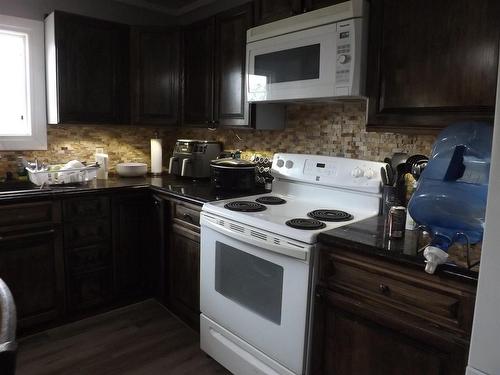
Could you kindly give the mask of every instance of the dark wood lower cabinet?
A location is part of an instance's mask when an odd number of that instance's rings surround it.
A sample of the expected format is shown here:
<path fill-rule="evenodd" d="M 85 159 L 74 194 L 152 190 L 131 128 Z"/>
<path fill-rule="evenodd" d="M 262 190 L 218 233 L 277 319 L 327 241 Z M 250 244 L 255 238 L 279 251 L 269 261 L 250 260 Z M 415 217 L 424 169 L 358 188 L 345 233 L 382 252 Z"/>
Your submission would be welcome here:
<path fill-rule="evenodd" d="M 175 313 L 183 320 L 195 329 L 199 330 L 199 324 L 200 304 L 199 300 L 200 286 L 200 239 L 199 234 L 191 230 L 176 224 L 173 224 L 172 229 L 169 253 L 170 269 L 169 285 L 170 284 L 169 299 L 170 309 Z"/>
<path fill-rule="evenodd" d="M 415 269 L 359 254 L 350 250 L 323 247 L 319 253 L 318 281 L 315 292 L 311 375 L 349 375 L 353 374 L 376 375 L 453 375 L 464 374 L 467 362 L 467 356 L 470 339 L 475 296 L 475 285 L 464 281 L 448 279 L 439 275 L 428 275 L 421 269 Z"/>
<path fill-rule="evenodd" d="M 430 337 L 417 339 L 402 328 L 396 328 L 400 322 L 394 321 L 381 322 L 376 317 L 372 320 L 342 309 L 336 306 L 343 303 L 342 298 L 336 299 L 335 295 L 329 291 L 321 290 L 316 297 L 315 308 L 315 339 L 312 375 L 324 374 L 347 375 L 357 374 L 372 375 L 382 374 L 387 375 L 430 375 L 463 374 L 465 369 L 466 346 L 451 342 L 446 346 L 442 346 Z"/>
<path fill-rule="evenodd" d="M 150 202 L 149 195 L 144 195 L 124 194 L 113 198 L 112 209 L 112 218 L 114 265 L 114 286 L 117 299 L 126 299 L 139 297 L 147 294 L 148 290 L 148 261 L 151 257 L 148 236 L 150 228 L 149 223 L 149 218 Z"/>
<path fill-rule="evenodd" d="M 113 293 L 113 286 L 112 271 L 110 268 L 101 270 L 77 274 L 70 274 L 68 277 L 68 313 L 84 313 L 96 309 L 101 309 L 105 306 L 111 304 Z"/>
<path fill-rule="evenodd" d="M 60 230 L 56 228 L 43 229 L 27 231 L 22 234 L 3 235 L 0 244 L 0 276 L 7 284 L 11 290 L 16 304 L 18 316 L 18 329 L 21 333 L 36 326 L 48 324 L 62 317 L 65 305 L 62 243 Z"/>

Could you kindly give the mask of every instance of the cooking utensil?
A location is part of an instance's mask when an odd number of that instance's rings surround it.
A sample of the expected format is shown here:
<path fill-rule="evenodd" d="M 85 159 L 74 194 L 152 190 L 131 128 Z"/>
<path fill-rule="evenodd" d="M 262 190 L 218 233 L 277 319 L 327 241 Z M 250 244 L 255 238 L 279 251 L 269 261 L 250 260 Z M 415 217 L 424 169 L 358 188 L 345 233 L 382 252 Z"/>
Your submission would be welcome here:
<path fill-rule="evenodd" d="M 395 180 L 394 170 L 390 164 L 388 164 L 387 163 L 386 168 L 388 183 L 389 185 L 394 186 Z"/>
<path fill-rule="evenodd" d="M 398 166 L 399 165 L 405 163 L 407 163 L 406 162 L 408 158 L 408 154 L 406 153 L 394 153 L 391 160 L 391 165 L 394 171 L 395 170 L 396 170 Z"/>
<path fill-rule="evenodd" d="M 239 159 L 227 158 L 225 159 L 212 160 L 210 163 L 212 177 L 212 181 L 216 188 L 225 190 L 248 191 L 255 188 L 256 180 L 256 164 L 250 161 Z"/>
<path fill-rule="evenodd" d="M 381 178 L 384 186 L 387 185 L 389 185 L 388 179 L 387 172 L 386 168 L 382 167 L 381 168 L 380 172 L 381 174 Z"/>
<path fill-rule="evenodd" d="M 427 166 L 428 162 L 428 160 L 422 159 L 412 164 L 411 171 L 411 173 L 416 180 L 418 180 L 423 171 Z"/>
<path fill-rule="evenodd" d="M 408 158 L 406 161 L 407 164 L 412 165 L 416 162 L 420 160 L 428 160 L 428 157 L 424 155 L 418 154 L 417 154 L 409 157 Z"/>

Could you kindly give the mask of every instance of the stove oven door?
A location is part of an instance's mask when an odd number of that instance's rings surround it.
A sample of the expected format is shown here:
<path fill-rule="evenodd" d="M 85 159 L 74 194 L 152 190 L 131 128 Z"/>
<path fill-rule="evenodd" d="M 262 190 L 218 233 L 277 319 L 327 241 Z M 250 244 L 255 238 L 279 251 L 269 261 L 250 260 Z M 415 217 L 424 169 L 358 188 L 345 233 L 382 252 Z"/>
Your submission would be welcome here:
<path fill-rule="evenodd" d="M 204 350 L 234 373 L 277 374 L 303 374 L 304 364 L 309 290 L 310 266 L 309 261 L 268 250 L 257 241 L 241 232 L 234 232 L 202 218 L 201 241 L 201 287 L 200 298 L 202 315 L 201 320 L 201 345 Z M 266 235 L 266 232 L 253 228 L 253 234 Z"/>

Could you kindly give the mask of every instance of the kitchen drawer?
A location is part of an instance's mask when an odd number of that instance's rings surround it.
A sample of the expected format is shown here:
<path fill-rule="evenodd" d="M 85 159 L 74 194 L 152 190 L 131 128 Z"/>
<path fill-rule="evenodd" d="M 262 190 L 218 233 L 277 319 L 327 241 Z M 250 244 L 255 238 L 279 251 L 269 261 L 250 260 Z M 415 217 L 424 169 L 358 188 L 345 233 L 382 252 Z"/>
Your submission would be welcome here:
<path fill-rule="evenodd" d="M 105 218 L 103 219 L 97 219 L 93 221 L 83 222 L 68 223 L 64 225 L 64 246 L 66 249 L 84 247 L 84 246 L 96 244 L 107 241 L 110 236 L 110 224 L 109 219 Z"/>
<path fill-rule="evenodd" d="M 42 202 L 19 204 L 0 205 L 0 232 L 7 232 L 18 228 L 16 227 L 49 226 L 60 220 L 58 212 L 55 208 L 53 203 L 49 201 Z"/>
<path fill-rule="evenodd" d="M 199 227 L 200 225 L 200 212 L 201 208 L 196 206 L 185 203 L 179 203 L 174 203 L 174 212 L 173 217 L 179 221 L 192 225 Z"/>
<path fill-rule="evenodd" d="M 104 268 L 111 267 L 112 263 L 112 251 L 110 246 L 106 243 L 100 244 L 67 251 L 67 263 L 71 274 L 76 274 L 86 272 L 99 270 Z"/>
<path fill-rule="evenodd" d="M 467 335 L 471 328 L 474 303 L 474 294 L 470 293 L 465 289 L 457 288 L 449 283 L 444 283 L 437 277 L 425 274 L 423 270 L 406 269 L 390 263 L 384 263 L 366 258 L 355 257 L 341 253 L 322 251 L 320 257 L 320 280 L 329 289 L 347 295 L 353 295 L 365 304 L 375 309 L 380 309 L 396 315 L 413 317 L 435 327 L 443 327 L 457 334 Z"/>
<path fill-rule="evenodd" d="M 64 220 L 65 222 L 72 221 L 86 220 L 101 217 L 107 217 L 110 213 L 110 199 L 106 196 L 93 196 L 95 197 L 76 198 L 68 199 L 63 202 L 63 208 Z"/>
<path fill-rule="evenodd" d="M 113 279 L 112 268 L 104 270 L 77 275 L 69 275 L 68 286 L 68 309 L 72 312 L 81 312 L 89 309 L 102 307 L 112 303 Z"/>

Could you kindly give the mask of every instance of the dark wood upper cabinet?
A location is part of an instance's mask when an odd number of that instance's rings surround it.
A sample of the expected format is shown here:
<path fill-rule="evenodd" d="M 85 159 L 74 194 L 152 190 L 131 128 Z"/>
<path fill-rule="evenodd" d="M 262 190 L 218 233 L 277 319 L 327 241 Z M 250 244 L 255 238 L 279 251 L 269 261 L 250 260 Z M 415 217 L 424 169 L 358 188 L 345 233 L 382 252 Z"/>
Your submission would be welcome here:
<path fill-rule="evenodd" d="M 303 0 L 303 11 L 310 11 L 318 9 L 329 6 L 338 4 L 347 1 L 345 0 Z"/>
<path fill-rule="evenodd" d="M 253 20 L 253 8 L 251 2 L 242 6 L 217 15 L 215 20 L 216 30 L 215 63 L 215 97 L 214 106 L 215 118 L 219 126 L 247 126 L 249 123 L 249 105 L 246 101 L 246 87 L 245 83 L 246 61 L 246 30 L 251 27 Z"/>
<path fill-rule="evenodd" d="M 186 27 L 183 33 L 183 72 L 182 76 L 183 100 L 183 124 L 191 126 L 213 126 L 214 116 L 213 100 L 214 96 L 214 80 L 213 75 L 214 51 L 213 47 L 214 43 L 214 18 L 204 20 L 200 21 Z"/>
<path fill-rule="evenodd" d="M 347 1 L 345 0 L 267 0 L 255 0 L 255 8 L 256 24 L 263 24 L 275 21 L 293 16 L 310 11 L 333 5 Z"/>
<path fill-rule="evenodd" d="M 296 15 L 303 11 L 303 5 L 302 0 L 256 0 L 255 2 L 256 24 L 264 24 Z"/>
<path fill-rule="evenodd" d="M 178 123 L 179 103 L 180 39 L 180 34 L 178 30 L 167 30 L 159 28 L 144 28 L 138 27 L 132 29 L 131 36 L 132 103 L 132 123 L 137 124 L 168 125 L 174 125 Z"/>
<path fill-rule="evenodd" d="M 368 130 L 415 132 L 433 132 L 459 120 L 492 120 L 494 111 L 498 57 L 500 2 L 493 0 L 475 2 L 464 0 L 436 2 L 432 0 L 410 1 L 372 0 L 371 5 L 367 84 L 369 100 Z"/>
<path fill-rule="evenodd" d="M 47 17 L 46 21 L 47 43 L 47 55 L 52 63 L 47 66 L 49 81 L 49 123 L 90 123 L 123 124 L 129 122 L 129 26 L 56 11 Z"/>

